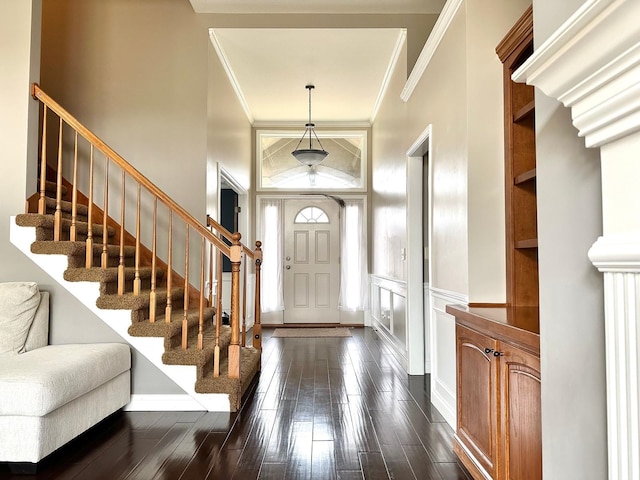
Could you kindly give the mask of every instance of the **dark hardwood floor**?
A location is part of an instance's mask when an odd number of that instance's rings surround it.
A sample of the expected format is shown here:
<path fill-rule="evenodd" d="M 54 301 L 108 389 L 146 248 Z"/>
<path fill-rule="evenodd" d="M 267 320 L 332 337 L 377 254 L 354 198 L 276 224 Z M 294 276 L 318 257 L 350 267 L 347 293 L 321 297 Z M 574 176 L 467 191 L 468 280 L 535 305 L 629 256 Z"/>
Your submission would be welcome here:
<path fill-rule="evenodd" d="M 121 412 L 115 414 L 53 454 L 39 465 L 38 474 L 33 476 L 11 476 L 6 464 L 0 464 L 0 478 L 75 479 L 139 479 L 143 480 L 206 479 L 283 479 L 344 480 L 367 479 L 466 480 L 470 478 L 458 463 L 452 449 L 453 432 L 430 402 L 428 377 L 409 377 L 370 328 L 354 328 L 350 338 L 271 338 L 272 329 L 265 329 L 262 372 L 239 413 L 173 412 Z"/>

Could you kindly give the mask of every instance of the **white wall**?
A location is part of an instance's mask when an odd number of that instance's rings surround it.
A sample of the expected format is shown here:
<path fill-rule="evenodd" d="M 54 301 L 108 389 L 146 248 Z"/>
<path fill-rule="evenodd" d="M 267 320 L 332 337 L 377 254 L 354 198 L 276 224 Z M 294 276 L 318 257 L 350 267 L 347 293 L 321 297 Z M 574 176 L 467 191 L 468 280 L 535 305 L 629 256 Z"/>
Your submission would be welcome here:
<path fill-rule="evenodd" d="M 603 285 L 602 276 L 588 260 L 587 251 L 602 232 L 601 178 L 599 153 L 598 149 L 587 149 L 571 123 L 570 110 L 536 90 L 536 131 L 538 219 L 542 396 L 543 469 L 544 478 L 552 480 L 570 478 L 607 479 L 607 441 Z M 583 2 L 579 0 L 556 1 L 550 0 L 534 0 L 534 39 L 537 47 L 549 37 Z"/>
<path fill-rule="evenodd" d="M 220 166 L 247 192 L 252 191 L 252 129 L 244 111 L 238 100 L 212 44 L 209 40 L 208 51 L 207 143 L 207 179 L 206 192 L 207 202 L 206 213 L 219 220 L 218 208 L 219 204 Z M 253 248 L 253 237 L 247 229 L 242 228 L 252 216 L 252 202 L 247 202 L 240 214 L 239 222 L 243 236 L 242 243 Z"/>
<path fill-rule="evenodd" d="M 502 67 L 494 49 L 528 5 L 527 1 L 492 0 L 490 4 L 476 0 L 463 1 L 407 103 L 400 100 L 406 64 L 399 62 L 388 91 L 373 128 L 372 191 L 373 219 L 373 273 L 402 280 L 406 279 L 406 266 L 401 257 L 401 249 L 406 247 L 406 152 L 428 125 L 432 125 L 430 160 L 432 164 L 432 235 L 430 248 L 432 274 L 430 285 L 432 293 L 430 319 L 431 338 L 432 398 L 451 424 L 455 424 L 455 340 L 454 319 L 443 310 L 446 303 L 487 302 L 502 303 L 505 298 L 503 127 Z"/>
<path fill-rule="evenodd" d="M 467 73 L 468 151 L 468 250 L 469 302 L 505 303 L 506 299 L 506 279 L 504 183 L 504 145 L 503 72 L 502 65 L 495 51 L 497 45 L 530 4 L 530 0 L 507 1 L 467 0 L 465 4 L 467 13 Z"/>

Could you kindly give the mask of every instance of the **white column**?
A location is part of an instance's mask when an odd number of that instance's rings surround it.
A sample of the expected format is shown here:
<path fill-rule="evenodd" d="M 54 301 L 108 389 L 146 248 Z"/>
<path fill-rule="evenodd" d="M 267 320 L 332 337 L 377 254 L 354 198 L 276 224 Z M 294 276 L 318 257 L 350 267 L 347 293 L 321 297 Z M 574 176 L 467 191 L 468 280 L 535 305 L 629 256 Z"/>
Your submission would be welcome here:
<path fill-rule="evenodd" d="M 640 478 L 640 392 L 638 384 L 640 357 L 640 209 L 640 35 L 637 20 L 640 16 L 640 2 L 636 0 L 587 0 L 578 11 L 541 45 L 524 65 L 514 73 L 513 79 L 536 86 L 548 96 L 559 100 L 571 110 L 573 122 L 588 147 L 599 147 L 601 152 L 603 211 L 603 236 L 595 242 L 589 253 L 589 258 L 604 275 L 608 428 L 609 480 L 635 480 Z"/>
<path fill-rule="evenodd" d="M 605 320 L 607 363 L 606 367 L 607 379 L 608 437 L 609 479 L 640 479 L 640 433 L 639 408 L 640 392 L 639 388 L 640 342 L 638 319 L 640 312 L 640 236 L 608 237 L 603 236 L 594 245 L 589 253 L 589 257 L 597 268 L 604 273 L 605 297 Z"/>

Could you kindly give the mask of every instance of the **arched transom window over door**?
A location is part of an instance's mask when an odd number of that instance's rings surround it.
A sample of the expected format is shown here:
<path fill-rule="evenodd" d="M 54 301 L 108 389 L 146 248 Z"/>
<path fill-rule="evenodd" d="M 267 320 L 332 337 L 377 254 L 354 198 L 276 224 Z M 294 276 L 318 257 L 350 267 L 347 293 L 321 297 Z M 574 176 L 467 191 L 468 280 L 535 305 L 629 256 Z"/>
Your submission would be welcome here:
<path fill-rule="evenodd" d="M 312 206 L 307 206 L 298 212 L 295 218 L 294 223 L 299 224 L 315 224 L 330 223 L 329 218 L 325 211 L 318 207 Z"/>

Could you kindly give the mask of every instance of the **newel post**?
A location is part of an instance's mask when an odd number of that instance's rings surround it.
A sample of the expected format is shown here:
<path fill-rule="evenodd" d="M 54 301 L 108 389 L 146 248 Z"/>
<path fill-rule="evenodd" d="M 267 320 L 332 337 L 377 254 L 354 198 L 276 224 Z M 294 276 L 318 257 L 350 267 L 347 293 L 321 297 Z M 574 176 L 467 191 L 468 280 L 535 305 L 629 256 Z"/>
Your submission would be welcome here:
<path fill-rule="evenodd" d="M 255 307 L 254 315 L 253 338 L 253 347 L 260 350 L 262 349 L 262 337 L 261 314 L 261 275 L 262 253 L 261 247 L 262 243 L 260 241 L 256 241 L 256 248 L 254 252 L 255 268 L 255 297 L 254 301 Z"/>
<path fill-rule="evenodd" d="M 229 367 L 228 378 L 240 378 L 240 324 L 239 320 L 240 302 L 240 268 L 242 252 L 242 247 L 240 242 L 241 236 L 238 232 L 232 235 L 232 245 L 230 248 L 230 258 L 232 270 L 231 273 L 231 316 L 230 320 L 231 332 L 231 338 L 228 355 L 229 359 Z"/>

